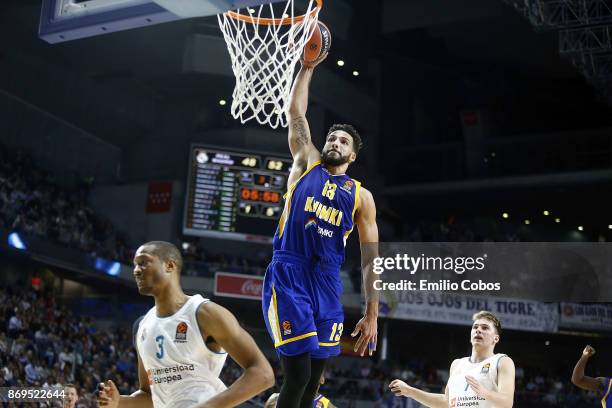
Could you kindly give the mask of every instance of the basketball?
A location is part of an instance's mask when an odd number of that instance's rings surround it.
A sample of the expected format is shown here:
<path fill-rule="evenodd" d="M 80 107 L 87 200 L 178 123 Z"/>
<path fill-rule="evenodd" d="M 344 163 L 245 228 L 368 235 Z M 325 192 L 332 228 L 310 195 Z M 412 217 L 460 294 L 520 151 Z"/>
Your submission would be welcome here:
<path fill-rule="evenodd" d="M 305 62 L 314 62 L 329 51 L 331 44 L 331 34 L 326 25 L 319 21 L 314 29 L 314 32 L 304 48 L 304 53 L 303 57 Z"/>

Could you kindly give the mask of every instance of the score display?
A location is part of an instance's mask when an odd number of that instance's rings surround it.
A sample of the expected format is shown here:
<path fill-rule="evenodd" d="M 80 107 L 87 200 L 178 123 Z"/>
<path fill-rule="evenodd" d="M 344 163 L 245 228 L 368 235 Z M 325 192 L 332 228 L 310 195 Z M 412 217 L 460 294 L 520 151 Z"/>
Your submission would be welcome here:
<path fill-rule="evenodd" d="M 249 153 L 231 149 L 194 145 L 190 152 L 190 165 L 187 186 L 183 230 L 183 234 L 219 238 L 271 242 L 284 205 L 283 197 L 292 160 L 263 153 Z"/>

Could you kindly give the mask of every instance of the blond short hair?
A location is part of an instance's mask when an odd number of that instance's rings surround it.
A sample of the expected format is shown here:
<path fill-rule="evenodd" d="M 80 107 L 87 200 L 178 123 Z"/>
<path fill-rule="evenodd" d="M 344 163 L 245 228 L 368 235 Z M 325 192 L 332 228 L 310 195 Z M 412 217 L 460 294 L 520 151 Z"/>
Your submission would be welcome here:
<path fill-rule="evenodd" d="M 479 319 L 485 319 L 491 321 L 496 330 L 497 334 L 500 335 L 502 330 L 501 322 L 497 316 L 491 312 L 482 310 L 476 313 L 472 316 L 472 321 L 475 321 Z"/>

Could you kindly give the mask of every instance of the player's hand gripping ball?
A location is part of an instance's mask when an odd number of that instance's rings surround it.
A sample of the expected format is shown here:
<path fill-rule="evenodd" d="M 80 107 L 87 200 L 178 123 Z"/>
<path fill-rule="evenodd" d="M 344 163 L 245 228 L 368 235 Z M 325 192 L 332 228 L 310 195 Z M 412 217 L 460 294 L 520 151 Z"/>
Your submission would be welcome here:
<path fill-rule="evenodd" d="M 314 28 L 314 31 L 310 39 L 305 45 L 302 60 L 302 65 L 309 67 L 314 67 L 323 61 L 327 57 L 331 44 L 331 34 L 326 25 L 319 21 Z"/>

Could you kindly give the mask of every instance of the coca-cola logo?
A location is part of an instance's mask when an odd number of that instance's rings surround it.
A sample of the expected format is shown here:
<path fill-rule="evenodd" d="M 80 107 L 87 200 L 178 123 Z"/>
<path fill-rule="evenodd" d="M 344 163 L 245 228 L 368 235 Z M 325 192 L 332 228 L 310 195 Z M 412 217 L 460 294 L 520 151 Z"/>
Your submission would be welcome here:
<path fill-rule="evenodd" d="M 257 296 L 261 295 L 262 291 L 262 281 L 257 281 L 250 279 L 245 281 L 242 285 L 241 289 L 241 293 L 244 294 Z"/>
<path fill-rule="evenodd" d="M 224 296 L 243 298 L 256 300 L 260 300 L 263 290 L 263 278 L 257 276 L 253 276 L 231 273 L 217 272 L 215 276 L 215 295 Z"/>

